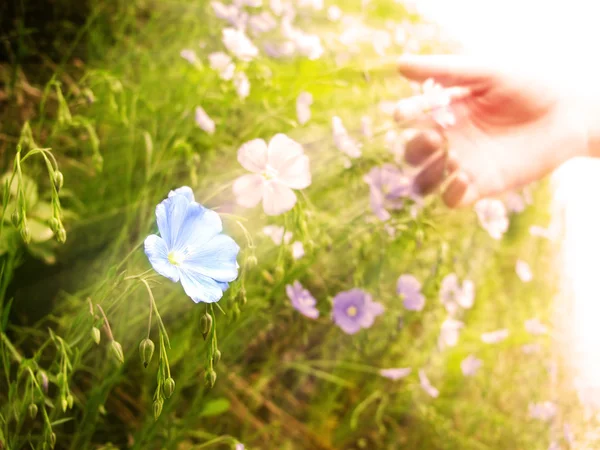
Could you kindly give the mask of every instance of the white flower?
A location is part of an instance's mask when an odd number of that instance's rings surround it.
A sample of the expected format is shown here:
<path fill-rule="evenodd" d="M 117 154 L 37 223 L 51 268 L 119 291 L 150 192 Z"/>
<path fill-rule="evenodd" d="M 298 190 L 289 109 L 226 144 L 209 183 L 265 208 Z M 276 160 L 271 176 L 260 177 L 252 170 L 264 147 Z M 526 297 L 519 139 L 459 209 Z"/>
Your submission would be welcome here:
<path fill-rule="evenodd" d="M 235 180 L 233 188 L 237 203 L 244 207 L 250 208 L 256 206 L 262 199 L 264 212 L 268 215 L 278 215 L 292 209 L 298 199 L 292 189 L 303 189 L 311 185 L 311 177 L 308 158 L 305 154 L 301 145 L 283 134 L 276 134 L 267 145 L 263 139 L 256 139 L 243 144 L 238 151 L 238 160 L 242 166 L 253 173 L 242 176 Z"/>
<path fill-rule="evenodd" d="M 513 213 L 519 213 L 525 210 L 526 207 L 525 200 L 522 195 L 517 192 L 509 192 L 505 197 L 506 206 L 509 211 Z"/>
<path fill-rule="evenodd" d="M 290 41 L 285 41 L 280 43 L 268 42 L 264 44 L 264 50 L 270 57 L 275 58 L 279 58 L 288 57 L 293 55 L 295 51 L 295 45 Z"/>
<path fill-rule="evenodd" d="M 537 225 L 532 225 L 529 230 L 531 236 L 539 237 L 547 239 L 551 241 L 555 239 L 557 234 L 556 227 L 551 226 L 547 228 Z"/>
<path fill-rule="evenodd" d="M 412 372 L 412 368 L 391 368 L 387 369 L 380 369 L 379 374 L 384 377 L 395 381 L 406 377 Z"/>
<path fill-rule="evenodd" d="M 305 33 L 297 33 L 293 41 L 295 45 L 297 50 L 299 54 L 306 56 L 310 60 L 315 60 L 321 57 L 324 53 L 324 49 L 321 43 L 319 36 Z"/>
<path fill-rule="evenodd" d="M 350 137 L 340 118 L 335 115 L 332 119 L 333 134 L 334 142 L 337 148 L 351 158 L 355 158 L 360 157 L 362 153 L 360 148 L 360 144 Z"/>
<path fill-rule="evenodd" d="M 438 346 L 442 349 L 449 347 L 454 347 L 458 343 L 459 333 L 463 327 L 464 323 L 449 317 L 442 323 L 440 334 L 438 341 Z"/>
<path fill-rule="evenodd" d="M 195 121 L 198 126 L 205 131 L 210 134 L 214 134 L 215 130 L 215 123 L 208 115 L 201 106 L 197 106 L 195 110 Z"/>
<path fill-rule="evenodd" d="M 441 283 L 440 292 L 440 299 L 449 314 L 454 314 L 457 312 L 459 307 L 466 309 L 468 309 L 472 307 L 474 303 L 475 289 L 474 283 L 470 280 L 464 280 L 461 287 L 458 277 L 453 273 L 445 276 Z"/>
<path fill-rule="evenodd" d="M 473 376 L 479 370 L 482 365 L 482 361 L 471 354 L 469 356 L 462 360 L 460 366 L 464 376 Z"/>
<path fill-rule="evenodd" d="M 423 369 L 420 369 L 418 373 L 421 386 L 424 389 L 427 394 L 436 399 L 439 395 L 439 390 L 432 386 Z"/>
<path fill-rule="evenodd" d="M 245 73 L 243 72 L 239 72 L 235 74 L 233 81 L 235 87 L 239 97 L 244 100 L 249 94 L 250 92 L 250 83 Z"/>
<path fill-rule="evenodd" d="M 536 318 L 532 318 L 525 321 L 525 328 L 527 332 L 533 335 L 542 335 L 548 333 L 548 327 L 540 322 L 540 320 Z"/>
<path fill-rule="evenodd" d="M 235 69 L 235 65 L 232 61 L 230 56 L 223 52 L 213 52 L 208 55 L 209 63 L 210 67 L 214 70 L 218 72 L 221 79 L 226 80 L 231 80 L 233 76 Z"/>
<path fill-rule="evenodd" d="M 502 329 L 494 331 L 481 334 L 481 338 L 484 343 L 491 344 L 499 343 L 507 338 L 509 334 L 509 330 L 505 329 Z"/>
<path fill-rule="evenodd" d="M 328 8 L 327 12 L 327 16 L 330 21 L 335 22 L 339 21 L 340 20 L 342 16 L 342 12 L 340 8 L 336 5 L 333 5 Z"/>
<path fill-rule="evenodd" d="M 376 53 L 380 56 L 384 56 L 387 49 L 391 46 L 392 42 L 392 37 L 387 31 L 383 30 L 375 30 L 372 34 L 371 39 L 373 47 Z"/>
<path fill-rule="evenodd" d="M 197 56 L 194 50 L 190 49 L 184 49 L 180 51 L 180 56 L 191 64 L 195 64 L 197 61 Z"/>
<path fill-rule="evenodd" d="M 240 8 L 243 7 L 252 7 L 257 8 L 262 6 L 262 0 L 234 0 L 234 4 Z"/>
<path fill-rule="evenodd" d="M 271 238 L 275 245 L 280 245 L 283 243 L 287 244 L 291 241 L 293 234 L 289 231 L 285 231 L 284 227 L 280 226 L 272 225 L 268 225 L 263 228 L 263 234 Z"/>
<path fill-rule="evenodd" d="M 308 92 L 301 92 L 298 96 L 296 102 L 296 106 L 297 118 L 300 125 L 303 125 L 310 120 L 311 114 L 310 107 L 313 102 L 313 96 Z"/>
<path fill-rule="evenodd" d="M 278 25 L 275 19 L 268 11 L 263 11 L 262 13 L 250 16 L 248 23 L 253 32 L 257 34 L 264 33 L 273 30 Z"/>
<path fill-rule="evenodd" d="M 529 403 L 529 416 L 534 419 L 548 422 L 556 415 L 557 411 L 557 407 L 554 403 L 549 401 L 538 403 Z"/>
<path fill-rule="evenodd" d="M 373 137 L 372 124 L 372 119 L 368 116 L 363 116 L 361 119 L 361 131 L 363 135 L 364 135 L 366 139 L 370 139 Z"/>
<path fill-rule="evenodd" d="M 515 268 L 515 270 L 520 280 L 526 283 L 530 282 L 533 278 L 533 275 L 530 267 L 528 263 L 524 261 L 520 260 L 517 260 Z"/>
<path fill-rule="evenodd" d="M 292 256 L 294 260 L 297 260 L 301 258 L 305 255 L 305 251 L 302 242 L 299 241 L 295 241 L 292 245 Z"/>
<path fill-rule="evenodd" d="M 494 199 L 481 199 L 475 205 L 475 211 L 479 219 L 481 225 L 490 235 L 494 239 L 499 240 L 508 229 L 509 223 L 505 206 L 500 200 Z"/>
<path fill-rule="evenodd" d="M 323 0 L 298 0 L 298 6 L 303 7 L 309 7 L 317 11 L 323 10 L 324 4 Z"/>
<path fill-rule="evenodd" d="M 218 1 L 212 1 L 211 5 L 216 16 L 221 19 L 226 21 L 233 26 L 238 27 L 244 27 L 248 15 L 234 4 L 226 5 Z"/>
<path fill-rule="evenodd" d="M 258 50 L 257 48 L 242 30 L 231 28 L 226 28 L 222 30 L 222 39 L 226 48 L 238 58 L 243 61 L 250 61 L 258 55 Z"/>

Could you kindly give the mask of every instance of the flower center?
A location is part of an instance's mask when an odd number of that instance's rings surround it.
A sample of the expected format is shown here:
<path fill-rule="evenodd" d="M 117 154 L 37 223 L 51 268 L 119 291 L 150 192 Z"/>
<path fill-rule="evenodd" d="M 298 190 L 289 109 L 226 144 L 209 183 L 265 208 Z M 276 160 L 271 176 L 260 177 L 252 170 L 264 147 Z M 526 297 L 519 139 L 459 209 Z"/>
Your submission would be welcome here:
<path fill-rule="evenodd" d="M 355 317 L 357 314 L 357 309 L 355 306 L 351 306 L 347 308 L 347 315 L 350 317 Z"/>
<path fill-rule="evenodd" d="M 262 173 L 263 178 L 265 178 L 265 180 L 270 180 L 276 178 L 278 175 L 278 171 L 270 166 L 271 165 L 267 165 L 265 169 Z"/>
<path fill-rule="evenodd" d="M 168 260 L 172 265 L 177 266 L 181 265 L 183 263 L 184 259 L 184 255 L 180 252 L 175 251 L 171 251 L 168 255 Z"/>

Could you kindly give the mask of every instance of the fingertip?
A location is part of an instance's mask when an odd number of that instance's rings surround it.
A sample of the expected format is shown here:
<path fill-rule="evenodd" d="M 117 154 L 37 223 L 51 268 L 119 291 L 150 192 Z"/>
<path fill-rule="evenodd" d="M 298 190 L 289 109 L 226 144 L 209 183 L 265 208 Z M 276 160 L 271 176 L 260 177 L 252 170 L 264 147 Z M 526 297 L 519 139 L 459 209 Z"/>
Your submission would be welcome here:
<path fill-rule="evenodd" d="M 436 129 L 426 129 L 419 132 L 408 141 L 405 146 L 405 160 L 409 165 L 418 166 L 428 159 L 431 155 L 441 149 L 444 144 L 444 138 Z"/>

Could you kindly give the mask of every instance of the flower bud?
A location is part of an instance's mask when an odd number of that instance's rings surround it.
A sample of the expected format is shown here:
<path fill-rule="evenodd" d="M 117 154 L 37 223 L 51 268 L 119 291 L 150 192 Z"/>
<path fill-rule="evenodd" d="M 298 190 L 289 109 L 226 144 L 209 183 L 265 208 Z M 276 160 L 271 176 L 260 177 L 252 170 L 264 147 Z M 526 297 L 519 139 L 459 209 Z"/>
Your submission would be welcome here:
<path fill-rule="evenodd" d="M 70 394 L 69 394 L 66 399 L 67 401 L 68 407 L 70 410 L 73 406 L 74 399 L 72 395 Z"/>
<path fill-rule="evenodd" d="M 157 420 L 160 415 L 162 411 L 163 404 L 163 400 L 162 399 L 158 399 L 154 401 L 153 406 L 153 412 L 155 420 Z"/>
<path fill-rule="evenodd" d="M 100 329 L 94 326 L 93 328 L 92 326 L 91 332 L 92 338 L 97 345 L 100 343 L 101 338 L 101 334 Z"/>
<path fill-rule="evenodd" d="M 261 273 L 264 279 L 270 284 L 274 284 L 274 280 L 272 276 L 268 271 L 264 270 Z"/>
<path fill-rule="evenodd" d="M 203 336 L 203 337 L 205 341 L 212 328 L 212 318 L 210 314 L 206 313 L 202 316 L 202 317 L 200 321 L 200 326 Z"/>
<path fill-rule="evenodd" d="M 175 383 L 174 378 L 170 377 L 165 380 L 163 387 L 163 391 L 165 395 L 166 398 L 170 398 L 172 395 L 174 391 L 175 387 Z"/>
<path fill-rule="evenodd" d="M 58 243 L 64 244 L 66 241 L 67 237 L 65 228 L 61 226 L 57 232 L 56 235 L 56 239 Z"/>
<path fill-rule="evenodd" d="M 51 230 L 56 234 L 60 228 L 61 226 L 60 222 L 57 217 L 53 217 L 49 220 L 48 224 Z"/>
<path fill-rule="evenodd" d="M 139 345 L 139 349 L 140 357 L 142 361 L 145 369 L 151 361 L 155 347 L 155 346 L 152 340 L 146 338 L 141 341 Z"/>
<path fill-rule="evenodd" d="M 49 384 L 48 378 L 45 372 L 41 370 L 37 372 L 37 379 L 38 383 L 44 392 L 47 393 L 48 391 L 48 382 Z"/>
<path fill-rule="evenodd" d="M 59 192 L 63 186 L 64 180 L 63 174 L 58 170 L 57 169 L 54 173 L 53 179 L 56 190 Z"/>
<path fill-rule="evenodd" d="M 56 443 L 56 434 L 53 432 L 51 432 L 49 438 L 49 443 L 51 448 L 54 448 Z"/>
<path fill-rule="evenodd" d="M 255 255 L 250 255 L 247 259 L 247 266 L 250 268 L 255 267 L 258 263 L 258 261 Z"/>
<path fill-rule="evenodd" d="M 205 375 L 205 380 L 206 384 L 212 388 L 216 382 L 217 376 L 216 372 L 213 370 L 211 369 L 207 371 Z"/>
<path fill-rule="evenodd" d="M 124 356 L 121 344 L 114 340 L 111 343 L 111 351 L 113 355 L 119 364 L 123 364 L 124 362 Z"/>
<path fill-rule="evenodd" d="M 214 354 L 213 357 L 213 364 L 217 365 L 220 360 L 222 355 L 221 351 L 217 349 Z"/>
<path fill-rule="evenodd" d="M 66 412 L 68 405 L 67 399 L 63 397 L 61 400 L 61 405 L 63 412 Z"/>
<path fill-rule="evenodd" d="M 24 221 L 23 220 L 22 225 L 20 231 L 21 236 L 24 242 L 28 244 L 30 242 L 31 238 L 31 233 L 29 228 L 26 222 Z"/>
<path fill-rule="evenodd" d="M 28 411 L 29 415 L 33 421 L 36 417 L 38 412 L 38 408 L 36 404 L 32 403 L 31 403 L 28 408 Z"/>
<path fill-rule="evenodd" d="M 19 228 L 19 227 L 21 223 L 21 215 L 18 210 L 19 209 L 15 209 L 12 214 L 11 217 L 12 222 L 15 227 L 15 228 Z"/>

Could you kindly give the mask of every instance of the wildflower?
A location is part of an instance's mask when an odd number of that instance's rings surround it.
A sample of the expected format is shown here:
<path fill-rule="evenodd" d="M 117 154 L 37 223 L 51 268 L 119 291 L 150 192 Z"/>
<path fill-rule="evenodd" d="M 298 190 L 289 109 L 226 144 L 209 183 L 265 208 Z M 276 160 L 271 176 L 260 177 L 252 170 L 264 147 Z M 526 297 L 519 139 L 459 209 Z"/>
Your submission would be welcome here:
<path fill-rule="evenodd" d="M 450 107 L 451 101 L 446 89 L 442 86 L 434 82 L 433 78 L 425 81 L 422 87 L 425 106 L 430 112 L 432 118 L 437 124 L 443 128 L 447 128 L 456 124 L 456 118 Z"/>
<path fill-rule="evenodd" d="M 222 30 L 222 39 L 225 47 L 239 59 L 243 61 L 250 61 L 258 55 L 258 49 L 246 35 L 243 30 L 231 28 L 226 28 Z"/>
<path fill-rule="evenodd" d="M 495 199 L 481 199 L 475 205 L 475 211 L 479 219 L 481 225 L 490 235 L 494 239 L 499 240 L 507 230 L 509 225 L 509 222 L 504 204 L 500 201 Z"/>
<path fill-rule="evenodd" d="M 453 315 L 457 312 L 459 307 L 466 309 L 468 309 L 472 307 L 474 303 L 475 290 L 474 283 L 470 280 L 464 280 L 461 286 L 456 274 L 452 273 L 445 276 L 441 283 L 440 292 L 440 299 L 449 314 Z"/>
<path fill-rule="evenodd" d="M 250 91 L 250 83 L 245 73 L 243 72 L 239 72 L 234 75 L 233 81 L 236 91 L 238 95 L 241 99 L 245 99 L 249 95 Z"/>
<path fill-rule="evenodd" d="M 360 289 L 353 289 L 351 290 L 339 293 L 333 298 L 333 309 L 332 314 L 334 322 L 347 334 L 354 334 L 363 328 L 368 328 L 372 326 L 376 317 L 380 315 L 384 312 L 384 308 L 382 304 L 372 301 L 371 295 Z"/>
<path fill-rule="evenodd" d="M 271 31 L 277 27 L 277 23 L 274 17 L 267 11 L 264 11 L 259 14 L 251 15 L 247 23 L 255 34 L 260 34 L 265 33 Z"/>
<path fill-rule="evenodd" d="M 340 20 L 342 16 L 342 12 L 340 8 L 336 5 L 333 5 L 328 8 L 327 12 L 327 16 L 330 21 L 335 22 L 339 21 Z"/>
<path fill-rule="evenodd" d="M 525 210 L 526 206 L 525 201 L 522 195 L 517 192 L 511 192 L 506 195 L 505 200 L 506 206 L 508 210 L 513 213 L 519 213 Z"/>
<path fill-rule="evenodd" d="M 140 358 L 142 361 L 144 367 L 146 368 L 151 360 L 154 352 L 155 347 L 153 341 L 147 338 L 145 338 L 140 342 L 139 347 Z"/>
<path fill-rule="evenodd" d="M 501 329 L 495 331 L 484 333 L 480 336 L 483 342 L 489 344 L 495 344 L 500 342 L 506 339 L 509 334 L 509 330 L 505 329 Z"/>
<path fill-rule="evenodd" d="M 185 186 L 169 193 L 168 198 L 162 201 L 155 209 L 160 237 L 156 235 L 149 235 L 144 242 L 145 252 L 153 268 L 160 274 L 174 282 L 180 281 L 186 293 L 193 301 L 210 303 L 218 301 L 228 287 L 228 283 L 236 279 L 238 275 L 237 255 L 240 248 L 231 237 L 222 234 L 222 221 L 217 213 L 204 207 L 195 201 L 191 188 Z"/>
<path fill-rule="evenodd" d="M 551 420 L 555 416 L 557 412 L 557 408 L 554 403 L 549 401 L 537 403 L 529 403 L 529 416 L 534 419 L 536 419 L 547 422 Z"/>
<path fill-rule="evenodd" d="M 438 341 L 438 346 L 442 349 L 449 347 L 453 347 L 458 343 L 459 333 L 461 328 L 462 330 L 464 323 L 449 317 L 442 323 L 440 334 Z"/>
<path fill-rule="evenodd" d="M 235 446 L 234 450 L 245 450 L 245 448 L 244 444 L 238 442 L 238 443 L 235 444 Z"/>
<path fill-rule="evenodd" d="M 372 119 L 368 116 L 363 116 L 361 119 L 361 131 L 363 135 L 364 135 L 366 139 L 370 139 L 373 137 L 372 124 Z"/>
<path fill-rule="evenodd" d="M 286 245 L 290 242 L 293 235 L 291 231 L 285 231 L 284 227 L 272 225 L 268 225 L 263 228 L 263 234 L 264 234 L 272 239 L 275 245 L 281 245 L 283 241 Z"/>
<path fill-rule="evenodd" d="M 214 134 L 215 130 L 215 122 L 212 120 L 201 106 L 197 106 L 195 110 L 195 121 L 198 126 L 206 132 L 210 134 Z"/>
<path fill-rule="evenodd" d="M 226 5 L 218 1 L 212 1 L 211 5 L 216 16 L 220 19 L 227 21 L 231 25 L 235 27 L 243 27 L 247 19 L 247 14 L 234 4 Z"/>
<path fill-rule="evenodd" d="M 285 41 L 281 43 L 270 43 L 268 42 L 264 44 L 264 50 L 267 55 L 273 58 L 279 58 L 288 57 L 293 55 L 295 51 L 295 47 L 293 43 L 289 41 Z"/>
<path fill-rule="evenodd" d="M 322 10 L 324 6 L 323 1 L 324 0 L 299 0 L 297 4 L 301 7 L 310 7 L 315 10 L 318 11 Z"/>
<path fill-rule="evenodd" d="M 399 277 L 397 281 L 397 293 L 403 297 L 403 303 L 405 308 L 414 311 L 421 311 L 425 304 L 425 298 L 421 293 L 421 284 L 413 275 L 405 274 Z"/>
<path fill-rule="evenodd" d="M 473 376 L 479 370 L 482 365 L 482 361 L 473 355 L 469 355 L 469 356 L 462 360 L 460 366 L 464 376 Z"/>
<path fill-rule="evenodd" d="M 529 230 L 530 236 L 541 237 L 549 240 L 553 240 L 555 236 L 555 231 L 552 227 L 545 228 L 541 226 L 536 225 L 532 225 Z"/>
<path fill-rule="evenodd" d="M 533 335 L 542 335 L 548 333 L 548 327 L 540 322 L 540 320 L 536 318 L 532 318 L 525 321 L 525 328 L 527 332 Z"/>
<path fill-rule="evenodd" d="M 305 154 L 301 145 L 283 134 L 276 134 L 267 145 L 263 139 L 256 139 L 243 144 L 238 151 L 238 160 L 242 166 L 253 173 L 239 177 L 234 183 L 233 189 L 237 203 L 241 206 L 249 208 L 254 207 L 262 200 L 264 210 L 267 215 L 279 215 L 293 208 L 297 200 L 296 196 L 292 189 L 303 189 L 311 185 L 311 177 L 308 158 Z"/>
<path fill-rule="evenodd" d="M 298 96 L 296 102 L 296 106 L 297 118 L 300 125 L 304 125 L 311 117 L 310 105 L 311 106 L 313 102 L 313 96 L 308 92 L 301 92 Z"/>
<path fill-rule="evenodd" d="M 436 399 L 439 395 L 439 390 L 432 386 L 423 369 L 420 369 L 418 373 L 421 386 L 424 389 L 427 394 Z"/>
<path fill-rule="evenodd" d="M 391 216 L 388 210 L 396 210 L 401 209 L 404 205 L 404 199 L 412 194 L 412 181 L 407 177 L 397 168 L 390 164 L 385 164 L 380 167 L 375 167 L 364 177 L 364 181 L 369 185 L 370 193 L 370 204 L 373 212 L 381 221 L 387 221 Z"/>
<path fill-rule="evenodd" d="M 376 53 L 380 56 L 385 56 L 386 51 L 392 44 L 392 38 L 389 32 L 384 30 L 375 30 L 371 36 L 371 42 Z"/>
<path fill-rule="evenodd" d="M 180 51 L 180 56 L 191 64 L 195 64 L 198 61 L 197 56 L 194 50 L 190 49 L 184 49 Z"/>
<path fill-rule="evenodd" d="M 335 115 L 332 119 L 333 136 L 336 147 L 350 158 L 356 158 L 361 156 L 360 144 L 350 137 L 340 118 Z"/>
<path fill-rule="evenodd" d="M 517 274 L 521 281 L 525 282 L 525 283 L 529 282 L 533 279 L 533 275 L 530 267 L 526 262 L 521 260 L 517 260 L 515 269 Z"/>
<path fill-rule="evenodd" d="M 315 299 L 308 290 L 304 289 L 300 282 L 294 281 L 293 285 L 286 285 L 286 293 L 294 308 L 308 318 L 315 319 L 319 317 L 319 312 L 315 305 L 317 304 Z"/>
<path fill-rule="evenodd" d="M 234 74 L 235 69 L 235 65 L 232 61 L 230 56 L 223 52 L 213 52 L 208 55 L 209 63 L 210 67 L 214 70 L 218 72 L 221 79 L 226 80 L 231 80 Z"/>
<path fill-rule="evenodd" d="M 301 258 L 305 255 L 305 251 L 302 242 L 299 241 L 295 241 L 292 245 L 292 256 L 294 260 L 297 260 Z"/>
<path fill-rule="evenodd" d="M 250 7 L 257 8 L 262 6 L 262 0 L 234 0 L 234 4 L 239 7 Z"/>
<path fill-rule="evenodd" d="M 296 49 L 301 55 L 305 56 L 310 60 L 315 60 L 320 58 L 324 54 L 324 49 L 320 40 L 319 36 L 315 35 L 308 34 L 300 31 L 297 31 L 294 36 L 293 41 L 296 47 Z"/>
<path fill-rule="evenodd" d="M 381 369 L 379 372 L 380 375 L 384 377 L 395 381 L 404 378 L 410 374 L 412 370 L 411 368 L 392 368 L 388 369 Z"/>

